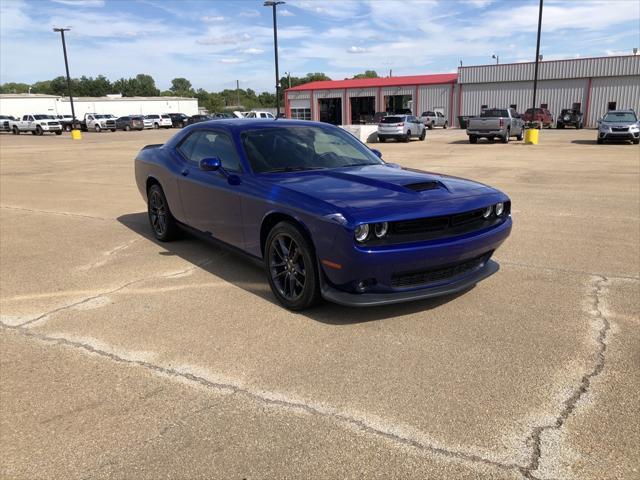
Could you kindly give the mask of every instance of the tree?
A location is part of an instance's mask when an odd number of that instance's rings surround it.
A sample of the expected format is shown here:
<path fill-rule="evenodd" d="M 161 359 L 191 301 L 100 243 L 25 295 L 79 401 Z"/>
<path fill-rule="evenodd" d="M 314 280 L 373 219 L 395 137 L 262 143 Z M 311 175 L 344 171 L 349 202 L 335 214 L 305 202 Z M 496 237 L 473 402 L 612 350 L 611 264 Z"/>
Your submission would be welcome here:
<path fill-rule="evenodd" d="M 23 83 L 9 82 L 11 83 L 6 83 L 0 86 L 0 93 L 14 93 L 18 94 L 23 93 L 28 93 L 30 85 Z"/>
<path fill-rule="evenodd" d="M 160 90 L 156 88 L 155 82 L 152 76 L 145 74 L 137 74 L 134 80 L 134 86 L 135 96 L 159 96 Z"/>
<path fill-rule="evenodd" d="M 352 77 L 353 79 L 372 78 L 379 78 L 379 76 L 376 71 L 372 70 L 367 70 L 363 73 L 357 74 Z"/>
<path fill-rule="evenodd" d="M 191 82 L 185 78 L 179 77 L 180 78 L 175 78 L 171 81 L 171 85 L 170 90 L 174 95 L 178 96 L 191 97 L 194 95 L 194 91 Z"/>

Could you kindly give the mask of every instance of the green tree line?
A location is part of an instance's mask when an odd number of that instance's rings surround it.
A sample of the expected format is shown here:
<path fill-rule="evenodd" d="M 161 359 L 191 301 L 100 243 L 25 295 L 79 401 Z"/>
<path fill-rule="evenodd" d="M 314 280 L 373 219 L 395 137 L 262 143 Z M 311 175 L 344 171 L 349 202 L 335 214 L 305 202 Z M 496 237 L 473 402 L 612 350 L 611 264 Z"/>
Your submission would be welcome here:
<path fill-rule="evenodd" d="M 207 108 L 211 112 L 240 107 L 247 110 L 263 107 L 268 108 L 276 106 L 276 97 L 274 93 L 268 92 L 258 93 L 250 88 L 244 89 L 227 89 L 217 92 L 210 92 L 200 88 L 195 90 L 188 79 L 181 77 L 172 79 L 169 90 L 162 91 L 156 87 L 155 81 L 151 75 L 145 74 L 139 74 L 134 77 L 128 78 L 121 78 L 112 82 L 104 76 L 90 77 L 83 76 L 71 80 L 71 88 L 74 96 L 88 97 L 98 97 L 110 94 L 121 94 L 126 97 L 139 96 L 171 96 L 194 97 L 198 99 L 199 106 Z M 68 94 L 66 77 L 60 76 L 51 80 L 39 81 L 32 84 L 9 82 L 0 85 L 0 93 L 23 93 L 44 94 L 63 96 Z M 331 80 L 328 76 L 320 72 L 314 72 L 301 77 L 291 76 L 283 76 L 280 80 L 280 105 L 283 106 L 283 93 L 285 89 L 314 81 Z M 377 78 L 377 72 L 368 70 L 352 78 Z"/>

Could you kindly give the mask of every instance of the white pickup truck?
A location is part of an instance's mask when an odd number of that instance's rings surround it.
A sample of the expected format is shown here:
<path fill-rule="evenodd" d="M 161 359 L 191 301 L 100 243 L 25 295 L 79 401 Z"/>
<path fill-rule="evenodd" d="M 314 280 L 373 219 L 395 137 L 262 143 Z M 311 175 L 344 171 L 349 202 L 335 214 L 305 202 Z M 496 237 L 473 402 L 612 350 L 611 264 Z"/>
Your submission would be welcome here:
<path fill-rule="evenodd" d="M 84 119 L 80 123 L 82 131 L 92 131 L 99 132 L 105 129 L 115 132 L 116 130 L 116 119 L 113 115 L 109 114 L 104 114 L 88 113 L 84 115 Z"/>
<path fill-rule="evenodd" d="M 30 132 L 35 135 L 42 135 L 47 132 L 52 132 L 58 135 L 62 135 L 62 126 L 58 119 L 52 115 L 44 114 L 30 114 L 28 115 L 23 115 L 21 119 L 9 122 L 9 127 L 14 135 L 18 135 L 24 132 Z"/>

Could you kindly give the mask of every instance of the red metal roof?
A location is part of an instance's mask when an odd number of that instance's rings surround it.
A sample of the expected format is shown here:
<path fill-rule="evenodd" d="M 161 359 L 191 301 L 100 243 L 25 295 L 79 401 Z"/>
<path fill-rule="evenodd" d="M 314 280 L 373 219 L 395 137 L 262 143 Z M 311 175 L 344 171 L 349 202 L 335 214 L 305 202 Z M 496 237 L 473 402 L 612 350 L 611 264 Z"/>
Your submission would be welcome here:
<path fill-rule="evenodd" d="M 297 86 L 286 91 L 302 91 L 328 89 L 359 88 L 376 87 L 384 87 L 437 84 L 454 83 L 457 81 L 457 73 L 439 74 L 426 75 L 404 76 L 377 78 L 370 78 L 339 80 L 317 81 Z"/>

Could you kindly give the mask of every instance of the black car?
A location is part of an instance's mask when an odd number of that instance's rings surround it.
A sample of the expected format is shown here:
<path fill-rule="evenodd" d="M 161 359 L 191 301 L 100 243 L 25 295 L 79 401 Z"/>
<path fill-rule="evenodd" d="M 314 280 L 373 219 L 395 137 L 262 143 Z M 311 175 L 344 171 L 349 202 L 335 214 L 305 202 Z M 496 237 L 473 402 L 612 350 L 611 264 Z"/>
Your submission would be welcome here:
<path fill-rule="evenodd" d="M 556 127 L 559 129 L 562 129 L 566 126 L 573 126 L 578 129 L 583 128 L 583 114 L 579 110 L 573 109 L 563 109 L 557 119 Z"/>
<path fill-rule="evenodd" d="M 9 122 L 11 121 L 15 121 L 15 118 L 11 116 L 4 115 L 0 115 L 0 131 L 5 131 L 10 132 L 11 130 Z"/>
<path fill-rule="evenodd" d="M 190 117 L 187 124 L 189 125 L 201 122 L 208 121 L 213 119 L 215 119 L 208 115 L 203 115 L 197 114 L 199 115 L 194 115 Z"/>
<path fill-rule="evenodd" d="M 225 112 L 216 112 L 211 115 L 209 115 L 213 118 L 223 118 L 230 119 L 235 118 L 233 114 Z"/>
<path fill-rule="evenodd" d="M 116 129 L 128 131 L 133 130 L 144 130 L 144 121 L 143 117 L 139 116 L 124 116 L 116 119 Z"/>
<path fill-rule="evenodd" d="M 187 125 L 189 124 L 189 119 L 190 117 L 182 113 L 168 113 L 171 119 L 173 128 L 182 128 Z"/>

